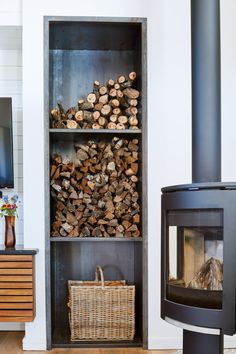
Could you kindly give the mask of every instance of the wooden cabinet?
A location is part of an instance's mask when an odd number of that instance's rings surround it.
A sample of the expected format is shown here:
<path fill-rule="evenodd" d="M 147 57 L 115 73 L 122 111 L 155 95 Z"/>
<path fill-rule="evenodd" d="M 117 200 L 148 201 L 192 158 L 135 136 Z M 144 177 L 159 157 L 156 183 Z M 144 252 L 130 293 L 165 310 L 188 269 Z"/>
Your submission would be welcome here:
<path fill-rule="evenodd" d="M 47 307 L 47 349 L 54 347 L 121 346 L 147 346 L 147 135 L 146 50 L 146 19 L 138 18 L 115 18 L 45 17 L 45 43 L 44 47 L 45 57 L 45 94 L 44 98 L 45 106 L 45 164 L 46 172 L 45 179 L 46 183 L 45 190 L 46 241 Z M 74 156 L 74 144 L 90 141 L 110 141 L 117 136 L 124 139 L 138 139 L 139 149 L 139 161 L 138 188 L 141 211 L 140 237 L 50 237 L 52 224 L 55 212 L 53 200 L 50 196 L 50 159 L 53 153 L 59 153 L 70 158 Z M 133 341 L 119 342 L 71 342 L 67 307 L 68 297 L 67 280 L 93 280 L 96 265 L 102 266 L 106 280 L 112 280 L 124 279 L 130 284 L 134 284 L 136 288 L 136 299 L 135 314 L 136 318 L 135 337 Z M 100 83 L 104 83 L 110 78 L 115 79 L 120 74 L 127 74 L 134 70 L 137 74 L 137 83 L 136 87 L 141 93 L 141 102 L 139 106 L 139 129 L 135 130 L 81 129 L 52 129 L 49 117 L 50 110 L 60 101 L 66 109 L 75 105 L 80 98 L 85 97 L 93 88 L 93 82 L 97 79 Z"/>
<path fill-rule="evenodd" d="M 30 251 L 22 250 L 20 252 L 16 250 L 4 250 L 0 250 L 0 322 L 32 322 L 35 316 L 35 306 L 34 283 L 34 258 L 35 250 Z"/>

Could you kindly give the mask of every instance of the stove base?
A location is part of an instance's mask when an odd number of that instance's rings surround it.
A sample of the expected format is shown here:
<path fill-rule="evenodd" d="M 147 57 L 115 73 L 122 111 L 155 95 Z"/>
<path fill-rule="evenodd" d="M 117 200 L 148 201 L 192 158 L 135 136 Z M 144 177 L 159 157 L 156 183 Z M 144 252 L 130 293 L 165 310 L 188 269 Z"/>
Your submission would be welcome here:
<path fill-rule="evenodd" d="M 199 333 L 186 330 L 183 330 L 183 354 L 223 354 L 223 348 L 224 338 L 222 334 L 220 335 L 216 335 Z"/>

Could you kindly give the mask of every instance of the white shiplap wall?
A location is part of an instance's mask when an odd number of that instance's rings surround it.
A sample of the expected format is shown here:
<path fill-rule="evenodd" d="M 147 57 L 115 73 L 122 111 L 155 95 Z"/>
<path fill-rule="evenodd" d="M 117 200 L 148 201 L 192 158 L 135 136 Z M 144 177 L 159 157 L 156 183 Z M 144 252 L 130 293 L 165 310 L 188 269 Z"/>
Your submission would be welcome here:
<path fill-rule="evenodd" d="M 20 27 L 4 26 L 0 26 L 0 97 L 12 97 L 13 107 L 13 136 L 14 158 L 14 176 L 15 188 L 9 190 L 3 191 L 3 194 L 13 195 L 18 193 L 19 199 L 18 217 L 16 221 L 16 244 L 23 244 L 23 131 L 22 108 L 22 30 Z M 4 226 L 3 219 L 0 219 L 0 244 L 3 244 L 4 240 Z"/>

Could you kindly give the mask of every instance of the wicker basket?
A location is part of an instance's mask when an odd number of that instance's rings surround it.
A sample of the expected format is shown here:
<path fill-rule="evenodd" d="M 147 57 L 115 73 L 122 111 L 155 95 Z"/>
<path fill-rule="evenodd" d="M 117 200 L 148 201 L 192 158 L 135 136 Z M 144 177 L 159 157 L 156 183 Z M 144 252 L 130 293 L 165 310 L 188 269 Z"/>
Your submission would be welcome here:
<path fill-rule="evenodd" d="M 71 332 L 71 341 L 92 340 L 115 340 L 133 340 L 135 331 L 135 286 L 131 285 L 126 285 L 125 281 L 104 281 L 103 271 L 100 266 L 96 266 L 95 281 L 68 281 L 69 293 L 69 320 Z M 98 275 L 100 275 L 101 281 L 99 281 Z"/>

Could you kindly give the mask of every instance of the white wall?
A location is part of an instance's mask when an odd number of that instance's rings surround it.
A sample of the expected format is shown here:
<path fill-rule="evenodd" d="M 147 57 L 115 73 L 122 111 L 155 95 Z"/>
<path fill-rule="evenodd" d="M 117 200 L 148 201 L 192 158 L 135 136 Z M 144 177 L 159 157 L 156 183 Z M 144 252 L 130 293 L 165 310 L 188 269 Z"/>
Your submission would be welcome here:
<path fill-rule="evenodd" d="M 12 97 L 13 109 L 13 141 L 14 163 L 14 179 L 15 189 L 3 190 L 3 194 L 12 195 L 16 193 L 19 197 L 18 217 L 16 220 L 16 244 L 23 244 L 23 131 L 22 108 L 22 31 L 20 27 L 0 26 L 0 97 Z M 23 329 L 24 325 L 20 324 L 0 323 L 0 330 L 15 329 Z M 4 220 L 0 218 L 0 244 L 4 244 Z"/>
<path fill-rule="evenodd" d="M 39 247 L 39 254 L 36 258 L 36 292 L 37 314 L 34 322 L 26 325 L 26 335 L 24 341 L 24 349 L 46 349 L 45 298 L 45 278 L 44 207 L 44 159 L 43 94 L 43 15 L 89 16 L 148 17 L 148 132 L 149 164 L 148 170 L 149 238 L 149 348 L 172 348 L 181 346 L 181 331 L 173 326 L 169 325 L 160 319 L 160 188 L 167 185 L 191 182 L 191 117 L 190 44 L 190 0 L 150 0 L 146 2 L 139 0 L 122 0 L 112 3 L 106 0 L 101 3 L 91 0 L 88 7 L 86 2 L 71 0 L 64 2 L 56 0 L 36 2 L 29 0 L 23 0 L 23 87 L 24 127 L 24 235 L 25 247 Z M 236 60 L 236 43 L 235 39 L 236 27 L 236 0 L 225 0 L 221 2 L 222 12 L 222 94 L 223 180 L 236 180 L 236 165 L 234 161 L 234 151 L 236 147 L 236 140 L 234 136 L 236 122 L 234 101 L 236 80 L 235 66 Z M 229 339 L 228 345 L 236 346 L 235 337 Z M 32 197 L 36 198 L 37 206 L 32 208 Z"/>
<path fill-rule="evenodd" d="M 20 26 L 22 22 L 22 7 L 21 9 L 22 1 L 20 0 L 8 0 L 6 1 L 1 1 L 0 10 L 0 25 L 3 26 Z"/>

